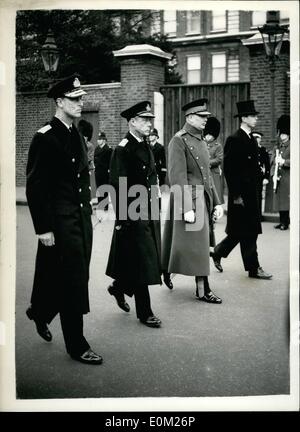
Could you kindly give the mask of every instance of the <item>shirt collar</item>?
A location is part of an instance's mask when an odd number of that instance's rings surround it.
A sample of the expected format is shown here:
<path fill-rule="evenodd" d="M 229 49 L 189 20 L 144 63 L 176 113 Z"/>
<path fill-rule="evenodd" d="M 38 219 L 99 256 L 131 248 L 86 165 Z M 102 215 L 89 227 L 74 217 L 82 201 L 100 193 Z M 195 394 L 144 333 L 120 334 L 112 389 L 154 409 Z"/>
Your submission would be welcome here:
<path fill-rule="evenodd" d="M 249 138 L 251 138 L 251 134 L 250 136 L 251 132 L 250 130 L 250 132 L 247 130 L 241 125 L 240 128 L 241 129 L 247 134 Z"/>
<path fill-rule="evenodd" d="M 142 138 L 138 137 L 131 131 L 128 132 L 139 142 L 144 142 L 144 140 Z"/>
<path fill-rule="evenodd" d="M 69 125 L 65 122 L 56 116 L 53 116 L 56 118 L 65 125 L 65 126 L 69 131 L 71 127 L 72 129 L 72 122 L 71 125 Z"/>

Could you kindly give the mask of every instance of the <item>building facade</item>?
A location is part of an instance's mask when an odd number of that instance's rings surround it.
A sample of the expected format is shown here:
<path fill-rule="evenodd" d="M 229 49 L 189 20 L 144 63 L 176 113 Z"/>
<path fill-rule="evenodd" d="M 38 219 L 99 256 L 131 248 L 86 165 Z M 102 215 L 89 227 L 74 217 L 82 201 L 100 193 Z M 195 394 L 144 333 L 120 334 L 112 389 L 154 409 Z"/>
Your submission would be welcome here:
<path fill-rule="evenodd" d="M 158 32 L 167 35 L 176 53 L 176 69 L 182 77 L 183 83 L 188 84 L 218 83 L 223 82 L 250 81 L 250 60 L 248 48 L 243 44 L 243 40 L 251 37 L 257 33 L 257 27 L 262 26 L 266 21 L 266 11 L 210 10 L 164 10 L 153 13 L 152 34 Z M 280 23 L 286 25 L 289 21 L 289 12 L 280 11 Z"/>

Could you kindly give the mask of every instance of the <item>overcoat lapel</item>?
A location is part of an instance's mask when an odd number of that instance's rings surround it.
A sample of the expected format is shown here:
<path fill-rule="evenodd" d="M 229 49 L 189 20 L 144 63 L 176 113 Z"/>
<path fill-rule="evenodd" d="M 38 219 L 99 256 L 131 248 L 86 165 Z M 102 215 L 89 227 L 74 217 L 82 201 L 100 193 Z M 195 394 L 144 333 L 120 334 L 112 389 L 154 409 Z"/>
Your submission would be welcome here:
<path fill-rule="evenodd" d="M 150 145 L 144 145 L 147 143 L 142 142 L 138 142 L 129 131 L 126 137 L 128 140 L 127 149 L 131 152 L 133 156 L 140 160 L 147 169 L 146 174 L 148 175 L 152 172 L 152 168 L 154 165 L 154 158 L 151 150 L 149 146 Z M 146 152 L 145 150 L 146 147 Z"/>

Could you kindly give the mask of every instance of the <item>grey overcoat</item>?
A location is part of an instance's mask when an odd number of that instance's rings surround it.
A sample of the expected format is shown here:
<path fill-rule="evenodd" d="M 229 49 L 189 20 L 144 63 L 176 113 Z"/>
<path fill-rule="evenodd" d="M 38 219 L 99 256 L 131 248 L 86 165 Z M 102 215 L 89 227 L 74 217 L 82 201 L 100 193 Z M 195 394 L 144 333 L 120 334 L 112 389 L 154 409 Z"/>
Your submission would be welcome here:
<path fill-rule="evenodd" d="M 190 125 L 186 123 L 183 128 L 171 140 L 168 149 L 168 172 L 171 189 L 170 198 L 164 229 L 162 247 L 162 268 L 170 273 L 176 273 L 195 276 L 209 276 L 210 219 L 215 205 L 220 204 L 211 175 L 207 143 L 203 141 L 201 132 Z M 186 223 L 183 218 L 183 214 L 193 208 L 196 212 L 196 221 L 193 225 Z M 186 189 L 185 200 L 180 199 L 180 191 Z M 177 184 L 179 191 L 175 190 Z"/>

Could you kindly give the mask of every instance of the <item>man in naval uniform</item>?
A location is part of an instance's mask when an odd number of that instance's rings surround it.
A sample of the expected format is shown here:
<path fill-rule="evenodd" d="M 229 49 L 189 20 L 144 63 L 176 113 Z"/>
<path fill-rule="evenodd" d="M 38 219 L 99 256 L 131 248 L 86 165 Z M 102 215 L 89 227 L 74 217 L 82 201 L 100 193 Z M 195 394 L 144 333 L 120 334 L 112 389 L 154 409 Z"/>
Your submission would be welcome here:
<path fill-rule="evenodd" d="M 115 149 L 112 156 L 110 167 L 110 183 L 116 191 L 116 199 L 113 203 L 116 216 L 106 274 L 115 280 L 107 291 L 115 297 L 119 307 L 128 313 L 130 308 L 125 299 L 124 294 L 134 296 L 137 316 L 141 323 L 149 327 L 157 328 L 161 326 L 161 321 L 152 311 L 148 285 L 161 284 L 160 253 L 160 240 L 159 199 L 156 168 L 153 154 L 146 140 L 151 130 L 151 121 L 154 116 L 151 111 L 151 104 L 147 101 L 143 101 L 122 112 L 121 116 L 127 120 L 129 131 L 126 136 Z M 130 188 L 141 188 L 144 192 L 143 198 L 140 202 L 137 217 L 130 212 L 133 202 L 138 198 L 129 193 Z"/>
<path fill-rule="evenodd" d="M 31 143 L 28 156 L 26 194 L 34 228 L 38 238 L 38 247 L 36 259 L 34 280 L 30 306 L 26 311 L 28 318 L 34 321 L 39 335 L 49 343 L 53 338 L 48 326 L 59 312 L 66 349 L 71 358 L 86 364 L 97 365 L 102 363 L 102 357 L 93 351 L 83 334 L 83 314 L 89 313 L 88 281 L 92 239 L 89 168 L 86 147 L 73 121 L 81 116 L 83 104 L 82 97 L 86 92 L 81 88 L 78 75 L 74 75 L 54 85 L 48 92 L 48 97 L 54 99 L 56 106 L 56 113 L 52 120 L 35 134 Z"/>

